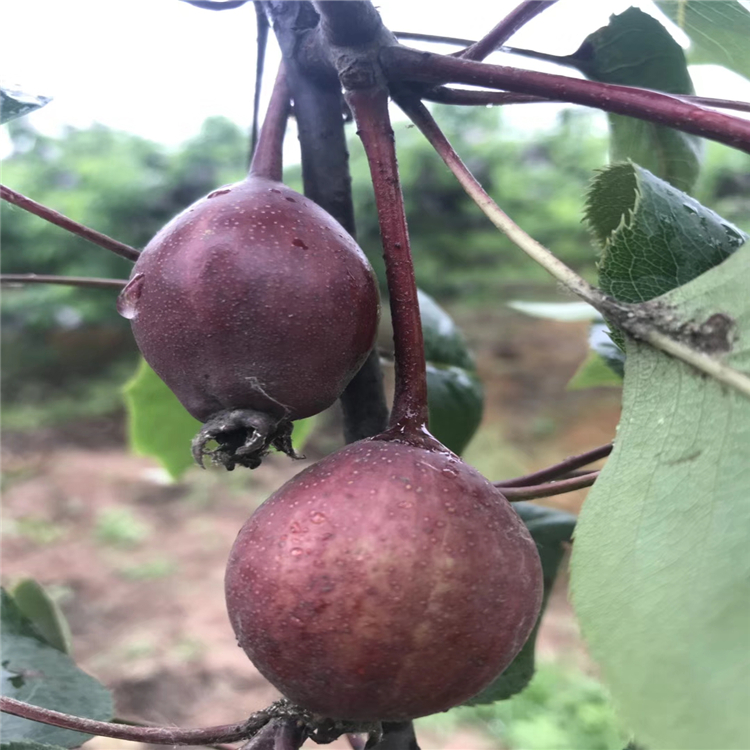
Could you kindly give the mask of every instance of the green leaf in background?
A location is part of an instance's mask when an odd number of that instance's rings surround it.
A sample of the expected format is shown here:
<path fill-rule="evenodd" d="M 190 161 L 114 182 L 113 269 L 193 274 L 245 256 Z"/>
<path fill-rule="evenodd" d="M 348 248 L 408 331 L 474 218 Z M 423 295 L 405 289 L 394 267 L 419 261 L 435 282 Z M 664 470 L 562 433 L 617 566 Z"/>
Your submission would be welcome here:
<path fill-rule="evenodd" d="M 624 369 L 625 353 L 614 341 L 608 325 L 597 312 L 598 319 L 593 322 L 589 331 L 589 341 L 590 351 L 587 357 L 567 384 L 567 390 L 579 390 L 594 387 L 610 386 L 621 387 Z"/>
<path fill-rule="evenodd" d="M 572 322 L 594 320 L 601 317 L 599 312 L 586 302 L 530 302 L 517 300 L 507 303 L 510 308 L 533 317 L 564 322 Z"/>
<path fill-rule="evenodd" d="M 2 652 L 2 694 L 38 706 L 97 720 L 110 720 L 113 714 L 112 696 L 98 681 L 81 671 L 69 657 L 43 640 L 30 621 L 20 610 L 10 595 L 3 589 L 0 593 L 0 644 Z M 90 739 L 89 735 L 67 730 L 9 715 L 3 715 L 3 742 L 33 742 L 73 748 Z"/>
<path fill-rule="evenodd" d="M 506 670 L 492 683 L 477 695 L 465 703 L 469 705 L 481 705 L 507 699 L 522 691 L 532 679 L 535 669 L 535 644 L 540 624 L 562 560 L 565 553 L 564 543 L 571 541 L 577 518 L 569 513 L 529 502 L 518 502 L 513 505 L 534 539 L 541 559 L 544 581 L 544 593 L 542 607 L 536 624 L 527 642 Z"/>
<path fill-rule="evenodd" d="M 460 455 L 466 447 L 478 428 L 482 418 L 484 398 L 482 385 L 476 374 L 456 366 L 440 366 L 427 362 L 428 403 L 430 431 L 439 440 L 456 454 Z"/>
<path fill-rule="evenodd" d="M 591 350 L 572 377 L 566 386 L 567 390 L 582 390 L 597 387 L 622 387 L 622 377 L 617 375 L 610 367 L 602 356 Z"/>
<path fill-rule="evenodd" d="M 61 746 L 57 745 L 44 744 L 31 741 L 2 741 L 0 744 L 0 750 L 64 750 Z"/>
<path fill-rule="evenodd" d="M 476 374 L 474 362 L 461 332 L 451 317 L 427 294 L 419 290 L 418 295 L 422 323 L 427 364 L 427 378 L 430 430 L 435 437 L 458 455 L 463 451 L 479 427 L 483 415 L 484 395 L 482 385 Z"/>
<path fill-rule="evenodd" d="M 589 35 L 576 53 L 565 59 L 590 79 L 601 82 L 640 87 L 673 94 L 690 94 L 694 92 L 683 50 L 663 25 L 652 16 L 632 6 L 620 15 L 611 16 L 609 24 Z M 611 131 L 610 158 L 614 162 L 630 159 L 682 190 L 690 191 L 698 177 L 702 151 L 702 139 L 670 128 L 628 117 L 610 114 L 609 119 Z"/>
<path fill-rule="evenodd" d="M 425 354 L 427 361 L 440 365 L 450 365 L 473 371 L 475 368 L 473 359 L 468 349 L 462 333 L 449 314 L 438 305 L 432 297 L 418 289 L 418 299 L 423 330 Z"/>
<path fill-rule="evenodd" d="M 142 358 L 135 375 L 124 387 L 124 395 L 129 417 L 129 437 L 131 448 L 136 454 L 156 458 L 173 479 L 178 479 L 194 462 L 191 452 L 191 441 L 201 427 L 201 423 L 188 413 L 172 392 Z"/>
<path fill-rule="evenodd" d="M 303 451 L 306 444 L 318 422 L 318 414 L 304 419 L 298 420 L 293 423 L 292 442 L 296 450 Z"/>
<path fill-rule="evenodd" d="M 171 391 L 142 358 L 134 376 L 124 387 L 124 397 L 129 416 L 129 437 L 131 449 L 137 454 L 154 458 L 163 466 L 173 480 L 178 480 L 194 463 L 190 447 L 192 440 L 202 425 L 189 414 Z M 301 451 L 317 423 L 317 416 L 294 422 L 292 439 L 296 448 Z"/>
<path fill-rule="evenodd" d="M 70 654 L 72 650 L 70 628 L 64 615 L 57 604 L 37 581 L 30 579 L 23 579 L 16 584 L 10 593 L 15 603 L 25 616 L 32 622 L 34 626 L 47 643 L 63 653 Z"/>
<path fill-rule="evenodd" d="M 628 340 L 622 415 L 614 451 L 585 502 L 576 531 L 572 562 L 572 594 L 581 629 L 625 722 L 646 747 L 691 750 L 730 750 L 750 747 L 750 647 L 750 399 L 657 350 L 634 340 Z M 720 313 L 732 322 L 722 361 L 750 375 L 750 297 L 748 290 L 750 247 L 746 245 L 717 267 L 659 299 L 681 319 L 701 323 Z"/>
<path fill-rule="evenodd" d="M 513 309 L 531 316 L 564 322 L 592 321 L 589 336 L 590 352 L 566 386 L 570 391 L 602 386 L 620 386 L 622 382 L 623 365 L 625 354 L 611 338 L 607 324 L 596 309 L 587 303 L 583 302 L 555 303 L 514 301 L 507 304 Z"/>
<path fill-rule="evenodd" d="M 657 0 L 656 6 L 688 35 L 691 41 L 691 46 L 688 53 L 690 62 L 723 65 L 750 80 L 750 10 L 738 0 Z"/>
<path fill-rule="evenodd" d="M 0 85 L 0 125 L 9 121 L 23 116 L 45 105 L 51 101 L 51 97 L 30 94 L 22 91 L 15 87 Z"/>
<path fill-rule="evenodd" d="M 602 290 L 620 301 L 635 303 L 650 300 L 693 279 L 720 263 L 736 250 L 748 237 L 739 229 L 686 194 L 681 192 L 636 164 L 621 162 L 597 173 L 587 197 L 585 218 L 602 249 L 602 257 L 599 267 L 599 284 Z M 621 345 L 622 339 L 615 335 L 615 341 Z"/>

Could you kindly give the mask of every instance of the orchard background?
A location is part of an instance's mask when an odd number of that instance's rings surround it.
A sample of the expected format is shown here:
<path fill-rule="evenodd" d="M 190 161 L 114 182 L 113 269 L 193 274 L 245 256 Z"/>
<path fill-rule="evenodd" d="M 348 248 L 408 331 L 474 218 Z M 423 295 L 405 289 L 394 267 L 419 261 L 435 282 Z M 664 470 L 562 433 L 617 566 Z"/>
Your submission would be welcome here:
<path fill-rule="evenodd" d="M 3 292 L 3 585 L 31 577 L 43 583 L 69 619 L 77 664 L 113 689 L 119 716 L 182 726 L 218 724 L 262 708 L 276 696 L 237 649 L 225 613 L 221 583 L 229 545 L 250 511 L 288 478 L 341 444 L 341 419 L 337 406 L 317 419 L 305 444 L 306 464 L 271 455 L 260 470 L 228 475 L 191 469 L 175 482 L 153 458 L 131 455 L 122 391 L 138 360 L 127 323 L 116 315 L 112 292 L 37 285 Z M 573 299 L 491 227 L 415 129 L 398 119 L 395 128 L 418 285 L 447 309 L 463 331 L 485 391 L 482 423 L 463 456 L 491 479 L 524 474 L 612 439 L 620 414 L 621 390 L 615 378 L 571 382 L 589 355 L 589 322 L 535 318 L 510 306 L 517 301 L 568 303 Z M 137 248 L 177 212 L 218 185 L 242 178 L 248 161 L 248 122 L 228 120 L 215 103 L 207 108 L 199 134 L 169 146 L 104 124 L 50 131 L 41 115 L 57 106 L 57 98 L 46 109 L 9 123 L 3 183 Z M 580 108 L 535 103 L 542 126 L 530 131 L 504 109 L 434 107 L 435 116 L 486 190 L 522 227 L 586 278 L 595 281 L 598 256 L 583 218 L 585 193 L 594 170 L 607 164 L 609 141 L 605 115 Z M 566 574 L 559 578 L 538 640 L 538 673 L 530 688 L 512 700 L 486 707 L 464 708 L 417 722 L 424 748 L 622 748 L 629 738 L 582 643 L 566 595 Z M 129 264 L 2 203 L 2 272 L 127 277 Z M 709 141 L 692 195 L 743 231 L 750 231 L 750 156 Z M 350 131 L 351 162 L 359 241 L 384 283 L 376 214 L 363 151 Z M 232 26 L 244 18 L 248 39 L 254 31 L 251 7 L 217 15 L 181 6 L 178 11 Z M 543 14 L 526 28 L 523 46 L 545 49 L 554 21 Z M 538 502 L 577 513 L 586 490 Z M 597 24 L 578 26 L 559 54 L 573 52 Z M 299 167 L 288 163 L 284 181 L 300 190 Z M 384 324 L 378 345 L 388 361 L 390 333 Z M 456 35 L 452 23 L 414 30 Z M 114 748 L 119 741 L 97 737 L 87 747 Z M 709 83 L 699 94 L 718 96 Z"/>

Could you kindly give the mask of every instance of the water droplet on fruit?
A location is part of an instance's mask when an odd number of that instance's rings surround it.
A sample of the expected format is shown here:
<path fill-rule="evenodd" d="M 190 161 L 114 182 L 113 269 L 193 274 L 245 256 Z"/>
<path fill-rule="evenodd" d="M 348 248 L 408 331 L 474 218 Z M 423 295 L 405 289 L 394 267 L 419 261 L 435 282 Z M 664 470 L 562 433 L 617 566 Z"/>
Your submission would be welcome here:
<path fill-rule="evenodd" d="M 119 314 L 126 319 L 131 320 L 135 318 L 137 313 L 136 306 L 141 295 L 145 277 L 143 273 L 138 273 L 127 284 L 117 298 L 116 307 Z"/>
<path fill-rule="evenodd" d="M 227 194 L 231 192 L 231 188 L 221 188 L 212 192 L 207 195 L 207 200 L 221 195 Z"/>
<path fill-rule="evenodd" d="M 303 550 L 298 547 L 296 547 L 291 549 L 291 555 L 297 557 L 301 556 L 303 554 Z"/>
<path fill-rule="evenodd" d="M 326 521 L 326 517 L 322 512 L 316 511 L 312 511 L 310 514 L 310 520 L 315 524 L 320 524 Z"/>

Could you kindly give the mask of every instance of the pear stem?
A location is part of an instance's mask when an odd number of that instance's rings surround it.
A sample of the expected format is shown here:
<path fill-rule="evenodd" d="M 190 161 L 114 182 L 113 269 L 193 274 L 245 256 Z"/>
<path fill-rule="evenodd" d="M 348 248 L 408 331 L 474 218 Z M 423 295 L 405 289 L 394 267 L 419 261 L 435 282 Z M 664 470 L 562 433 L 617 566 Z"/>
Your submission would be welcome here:
<path fill-rule="evenodd" d="M 269 104 L 251 163 L 249 171 L 249 176 L 281 182 L 283 173 L 283 144 L 288 116 L 290 111 L 290 97 L 283 62 L 279 68 Z"/>
<path fill-rule="evenodd" d="M 380 224 L 393 324 L 396 384 L 390 427 L 418 433 L 427 425 L 428 417 L 426 369 L 423 338 L 414 271 L 397 163 L 393 132 L 388 111 L 388 94 L 384 88 L 351 89 L 346 96 L 353 112 L 370 167 Z"/>

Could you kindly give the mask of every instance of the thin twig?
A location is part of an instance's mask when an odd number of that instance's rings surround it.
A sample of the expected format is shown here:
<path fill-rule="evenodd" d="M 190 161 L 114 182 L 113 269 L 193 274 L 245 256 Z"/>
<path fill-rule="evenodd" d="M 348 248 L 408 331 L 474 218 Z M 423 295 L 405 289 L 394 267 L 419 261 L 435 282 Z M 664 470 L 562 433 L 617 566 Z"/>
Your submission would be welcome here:
<path fill-rule="evenodd" d="M 579 476 L 546 483 L 521 487 L 510 487 L 504 486 L 500 483 L 493 483 L 510 502 L 524 501 L 553 496 L 570 492 L 591 486 L 596 480 L 599 475 L 600 471 L 593 471 Z"/>
<path fill-rule="evenodd" d="M 502 91 L 467 89 L 457 89 L 445 86 L 428 89 L 421 93 L 422 98 L 431 101 L 442 103 L 471 106 L 503 105 L 510 104 L 541 103 L 561 103 L 560 99 L 552 99 L 526 94 L 521 94 Z M 750 112 L 750 103 L 747 102 L 690 95 L 682 95 L 670 94 L 673 98 L 703 106 L 740 111 Z"/>
<path fill-rule="evenodd" d="M 269 29 L 269 23 L 261 2 L 256 0 L 254 4 L 256 16 L 257 37 L 256 44 L 256 58 L 255 81 L 253 101 L 253 114 L 251 132 L 251 142 L 250 157 L 248 161 L 248 169 L 256 150 L 259 132 L 260 106 L 263 74 L 265 62 Z"/>
<path fill-rule="evenodd" d="M 471 172 L 463 163 L 425 106 L 419 101 L 396 96 L 396 102 L 427 138 L 470 196 L 498 229 L 553 276 L 598 309 L 606 300 L 606 295 L 586 281 L 556 257 L 545 247 L 535 240 L 509 218 L 491 198 Z"/>
<path fill-rule="evenodd" d="M 569 457 L 558 463 L 538 471 L 511 479 L 495 482 L 496 486 L 503 488 L 525 487 L 556 479 L 569 474 L 573 471 L 608 456 L 613 448 L 613 444 L 609 443 L 578 455 Z"/>
<path fill-rule="evenodd" d="M 750 377 L 726 365 L 719 360 L 695 350 L 646 323 L 639 317 L 637 305 L 624 305 L 609 297 L 590 284 L 512 221 L 489 196 L 467 167 L 463 163 L 424 105 L 415 99 L 396 96 L 397 103 L 424 134 L 470 196 L 498 229 L 504 232 L 508 238 L 558 280 L 604 315 L 615 317 L 617 325 L 636 338 L 642 340 L 703 372 L 750 397 Z"/>
<path fill-rule="evenodd" d="M 486 35 L 459 55 L 462 59 L 477 61 L 483 60 L 505 42 L 522 27 L 532 19 L 552 5 L 557 0 L 524 0 Z"/>
<path fill-rule="evenodd" d="M 384 72 L 391 83 L 406 81 L 433 84 L 459 83 L 540 96 L 595 108 L 656 123 L 720 142 L 750 153 L 750 121 L 725 114 L 684 101 L 673 96 L 645 89 L 605 83 L 477 62 L 394 45 L 381 48 L 379 58 Z"/>
<path fill-rule="evenodd" d="M 112 719 L 112 723 L 129 726 L 158 728 L 159 725 L 152 722 L 127 718 L 127 717 L 118 716 Z M 202 745 L 210 750 L 237 750 L 236 745 L 230 744 L 215 743 Z"/>
<path fill-rule="evenodd" d="M 472 40 L 447 36 L 436 35 L 413 32 L 394 31 L 393 33 L 396 38 L 410 41 L 414 41 L 445 44 L 457 46 L 468 47 L 476 43 L 476 40 Z"/>
<path fill-rule="evenodd" d="M 722 109 L 726 109 L 738 111 L 750 112 L 750 102 L 722 99 L 692 95 L 679 95 L 673 94 L 674 97 L 682 100 L 700 105 Z"/>
<path fill-rule="evenodd" d="M 83 225 L 50 208 L 39 203 L 3 185 L 0 185 L 0 198 L 97 245 L 133 262 L 137 260 L 140 254 L 138 250 Z"/>
<path fill-rule="evenodd" d="M 30 283 L 35 284 L 52 284 L 93 288 L 97 288 L 120 289 L 128 283 L 127 280 L 121 279 L 96 278 L 33 274 L 0 274 L 0 283 L 7 284 L 21 285 Z"/>
<path fill-rule="evenodd" d="M 246 721 L 240 723 L 193 729 L 184 729 L 172 727 L 140 727 L 93 720 L 74 716 L 22 702 L 8 697 L 0 697 L 0 711 L 42 723 L 89 734 L 146 743 L 172 745 L 201 745 L 234 742 L 246 739 L 253 735 L 273 717 L 279 704 L 274 704 L 266 710 L 256 713 Z"/>
<path fill-rule="evenodd" d="M 493 91 L 469 89 L 457 89 L 449 87 L 441 86 L 425 90 L 422 94 L 423 99 L 440 103 L 470 106 L 477 106 L 500 105 L 534 103 L 549 103 L 553 100 L 526 94 L 520 94 L 502 91 Z"/>

